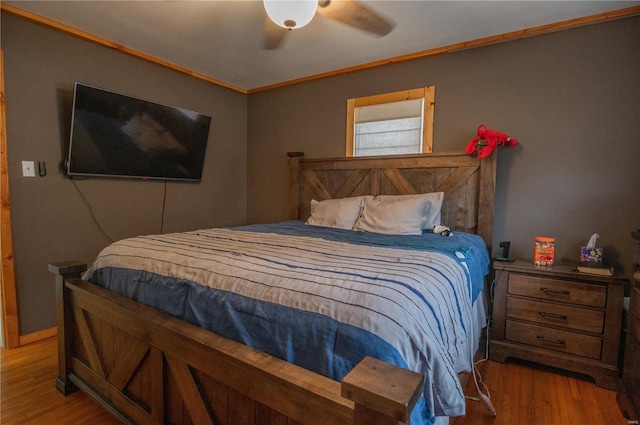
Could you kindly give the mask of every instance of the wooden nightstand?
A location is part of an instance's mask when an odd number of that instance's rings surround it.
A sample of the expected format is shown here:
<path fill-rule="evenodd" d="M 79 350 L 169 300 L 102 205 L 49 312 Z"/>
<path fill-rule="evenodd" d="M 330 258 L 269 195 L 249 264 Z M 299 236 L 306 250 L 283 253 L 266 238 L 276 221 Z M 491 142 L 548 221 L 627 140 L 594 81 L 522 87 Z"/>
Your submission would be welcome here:
<path fill-rule="evenodd" d="M 594 378 L 597 386 L 618 390 L 620 370 L 618 366 L 624 293 L 628 280 L 620 277 L 606 277 L 581 273 L 574 271 L 575 265 L 557 264 L 550 266 L 534 266 L 530 260 L 518 260 L 511 263 L 494 262 L 496 282 L 494 289 L 491 337 L 489 354 L 492 360 L 503 362 L 510 357 L 517 358 L 584 374 Z"/>

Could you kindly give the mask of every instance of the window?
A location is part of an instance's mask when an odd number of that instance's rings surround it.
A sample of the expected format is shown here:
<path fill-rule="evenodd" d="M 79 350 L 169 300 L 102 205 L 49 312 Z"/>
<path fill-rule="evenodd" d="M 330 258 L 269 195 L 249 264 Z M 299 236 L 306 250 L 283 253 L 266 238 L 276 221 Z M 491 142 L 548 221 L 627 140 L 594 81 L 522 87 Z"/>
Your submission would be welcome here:
<path fill-rule="evenodd" d="M 389 155 L 432 152 L 435 85 L 429 87 L 352 99 L 347 100 L 347 125 L 346 156 L 360 156 Z"/>

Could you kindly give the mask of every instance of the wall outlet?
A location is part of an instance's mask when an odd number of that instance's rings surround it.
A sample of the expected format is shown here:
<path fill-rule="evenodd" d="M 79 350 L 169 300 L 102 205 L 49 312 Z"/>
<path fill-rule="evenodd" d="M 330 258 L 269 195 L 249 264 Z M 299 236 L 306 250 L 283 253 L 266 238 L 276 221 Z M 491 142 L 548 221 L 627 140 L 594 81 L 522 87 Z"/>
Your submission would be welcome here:
<path fill-rule="evenodd" d="M 22 161 L 22 171 L 23 177 L 35 177 L 35 165 L 34 161 Z"/>

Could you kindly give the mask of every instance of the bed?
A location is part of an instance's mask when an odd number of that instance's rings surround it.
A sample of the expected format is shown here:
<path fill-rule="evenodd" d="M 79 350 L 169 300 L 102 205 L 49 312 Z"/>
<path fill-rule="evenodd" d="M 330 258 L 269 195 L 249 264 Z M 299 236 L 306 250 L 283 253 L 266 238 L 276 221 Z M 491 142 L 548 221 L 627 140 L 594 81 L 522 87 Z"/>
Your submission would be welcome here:
<path fill-rule="evenodd" d="M 119 241 L 105 249 L 90 267 L 74 261 L 49 265 L 57 277 L 59 364 L 57 387 L 64 395 L 80 387 L 126 423 L 225 424 L 426 424 L 442 417 L 464 415 L 464 394 L 457 374 L 469 370 L 485 315 L 482 299 L 483 279 L 488 270 L 487 248 L 491 243 L 496 160 L 475 158 L 459 152 L 392 157 L 305 159 L 301 154 L 290 153 L 291 221 L 226 229 L 207 229 L 176 234 L 142 236 Z M 315 202 L 362 199 L 363 203 L 389 196 L 435 193 L 444 193 L 439 219 L 454 231 L 451 237 L 428 231 L 407 235 L 388 235 L 305 224 Z"/>

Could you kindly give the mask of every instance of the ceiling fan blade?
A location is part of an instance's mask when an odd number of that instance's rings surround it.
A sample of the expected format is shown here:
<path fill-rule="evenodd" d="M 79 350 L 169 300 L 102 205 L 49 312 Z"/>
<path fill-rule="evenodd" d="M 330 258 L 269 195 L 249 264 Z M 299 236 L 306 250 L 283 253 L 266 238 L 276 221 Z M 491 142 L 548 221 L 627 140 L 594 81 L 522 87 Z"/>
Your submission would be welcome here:
<path fill-rule="evenodd" d="M 272 50 L 276 49 L 280 47 L 286 34 L 289 30 L 285 28 L 281 27 L 273 22 L 268 16 L 265 16 L 265 23 L 264 28 L 263 43 L 262 47 L 266 50 Z"/>
<path fill-rule="evenodd" d="M 356 0 L 319 0 L 318 13 L 346 24 L 380 36 L 384 36 L 391 32 L 395 24 L 373 11 Z"/>

